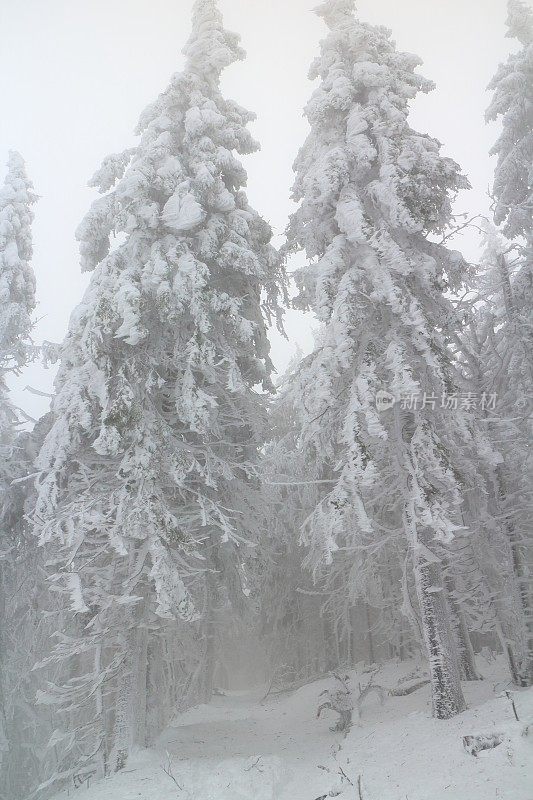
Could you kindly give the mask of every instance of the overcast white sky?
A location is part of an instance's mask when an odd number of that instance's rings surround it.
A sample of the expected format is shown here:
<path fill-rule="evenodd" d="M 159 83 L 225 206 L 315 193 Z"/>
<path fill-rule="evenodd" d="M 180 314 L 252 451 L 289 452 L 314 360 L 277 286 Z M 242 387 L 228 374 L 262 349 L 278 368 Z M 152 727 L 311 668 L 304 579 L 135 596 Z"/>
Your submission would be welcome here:
<path fill-rule="evenodd" d="M 85 185 L 106 154 L 122 150 L 134 142 L 133 133 L 140 111 L 166 87 L 170 74 L 182 66 L 181 49 L 188 36 L 191 0 L 0 0 L 1 51 L 0 56 L 0 162 L 6 162 L 8 148 L 18 149 L 27 160 L 29 173 L 41 199 L 36 209 L 34 266 L 38 281 L 37 340 L 62 341 L 70 313 L 80 299 L 88 277 L 80 275 L 74 231 L 96 194 Z M 442 140 L 445 153 L 459 161 L 474 187 L 459 199 L 456 212 L 486 212 L 493 165 L 487 154 L 498 132 L 495 126 L 484 126 L 484 111 L 490 100 L 485 88 L 498 66 L 516 44 L 505 38 L 506 0 L 358 0 L 359 15 L 364 20 L 389 26 L 400 48 L 420 55 L 424 62 L 421 72 L 436 82 L 437 90 L 413 103 L 412 125 Z M 246 159 L 250 200 L 281 236 L 290 212 L 291 165 L 308 129 L 301 112 L 313 88 L 306 76 L 326 27 L 311 11 L 315 0 L 219 0 L 227 27 L 240 33 L 249 59 L 228 69 L 222 86 L 226 94 L 257 113 L 254 133 L 262 145 L 262 152 Z M 290 343 L 273 334 L 273 354 L 276 365 L 283 370 L 299 342 L 305 351 L 311 346 L 313 319 L 291 312 L 286 319 Z M 15 386 L 16 401 L 34 417 L 46 411 L 47 401 L 22 390 L 27 383 L 46 392 L 51 391 L 53 374 L 33 365 Z M 475 239 L 469 235 L 456 242 L 470 258 L 476 258 Z"/>

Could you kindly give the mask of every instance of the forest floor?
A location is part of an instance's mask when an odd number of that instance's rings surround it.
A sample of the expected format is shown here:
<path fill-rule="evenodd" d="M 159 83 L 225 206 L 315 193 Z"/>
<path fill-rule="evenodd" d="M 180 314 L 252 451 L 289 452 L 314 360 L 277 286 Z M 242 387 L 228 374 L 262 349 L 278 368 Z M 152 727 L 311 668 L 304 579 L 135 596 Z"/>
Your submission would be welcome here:
<path fill-rule="evenodd" d="M 332 684 L 331 678 L 313 682 L 291 693 L 271 694 L 264 701 L 265 688 L 225 695 L 178 716 L 152 749 L 136 752 L 126 769 L 112 777 L 69 794 L 80 800 L 316 800 L 333 796 L 347 800 L 533 800 L 533 690 L 512 691 L 520 722 L 516 723 L 510 699 L 505 694 L 508 684 L 499 663 L 479 662 L 485 680 L 463 684 L 469 710 L 447 722 L 431 719 L 429 686 L 403 697 L 388 697 L 382 705 L 374 694 L 366 700 L 360 721 L 356 719 L 346 738 L 328 728 L 336 722 L 335 714 L 315 719 L 320 692 Z M 374 682 L 390 689 L 421 676 L 421 669 L 413 663 L 386 664 L 375 677 Z M 503 733 L 503 743 L 474 757 L 463 748 L 463 735 Z M 352 686 L 368 684 L 368 675 L 353 672 Z M 527 724 L 531 722 L 529 735 L 523 734 Z M 67 800 L 66 791 L 55 800 Z"/>

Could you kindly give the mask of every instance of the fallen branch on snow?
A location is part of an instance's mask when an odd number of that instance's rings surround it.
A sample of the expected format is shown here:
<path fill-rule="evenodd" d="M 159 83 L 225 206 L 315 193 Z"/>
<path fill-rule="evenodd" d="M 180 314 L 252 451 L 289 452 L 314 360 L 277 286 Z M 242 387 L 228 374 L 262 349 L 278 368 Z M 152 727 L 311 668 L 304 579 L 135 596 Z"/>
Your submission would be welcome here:
<path fill-rule="evenodd" d="M 520 721 L 519 718 L 515 702 L 509 690 L 505 692 L 506 697 L 510 700 L 512 707 L 515 719 L 518 723 Z"/>
<path fill-rule="evenodd" d="M 493 749 L 497 747 L 503 743 L 505 736 L 503 733 L 494 733 L 492 734 L 484 734 L 464 736 L 463 739 L 463 745 L 465 750 L 474 757 L 477 757 L 479 752 L 486 750 Z"/>
<path fill-rule="evenodd" d="M 169 753 L 167 751 L 167 764 L 160 765 L 162 770 L 174 783 L 179 790 L 183 792 L 183 787 L 179 783 L 173 773 L 172 759 Z"/>
<path fill-rule="evenodd" d="M 406 696 L 411 694 L 430 683 L 430 679 L 426 679 L 406 687 L 402 687 L 394 689 L 389 690 L 389 696 Z"/>

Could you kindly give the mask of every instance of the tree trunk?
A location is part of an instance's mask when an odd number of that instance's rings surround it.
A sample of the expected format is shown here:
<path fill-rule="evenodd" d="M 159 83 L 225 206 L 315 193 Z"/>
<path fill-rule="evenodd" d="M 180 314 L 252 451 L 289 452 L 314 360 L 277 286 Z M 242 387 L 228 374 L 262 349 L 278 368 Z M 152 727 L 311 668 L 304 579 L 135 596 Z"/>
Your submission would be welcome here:
<path fill-rule="evenodd" d="M 350 642 L 351 660 L 351 664 L 354 665 L 358 662 L 357 631 L 357 611 L 356 606 L 350 606 Z"/>
<path fill-rule="evenodd" d="M 513 682 L 520 687 L 533 686 L 533 611 L 529 588 L 531 579 L 521 548 L 511 524 L 504 519 L 502 526 L 503 534 L 506 538 L 514 585 L 512 592 L 513 598 L 516 596 L 515 606 L 517 607 L 517 613 L 521 618 L 522 628 L 519 645 L 520 649 L 520 656 L 519 660 L 513 654 L 512 663 Z M 505 495 L 505 487 L 500 468 L 496 467 L 494 481 L 498 495 L 497 512 L 500 517 L 503 513 L 502 502 Z"/>
<path fill-rule="evenodd" d="M 438 719 L 447 719 L 465 710 L 466 706 L 461 687 L 459 672 L 454 655 L 454 644 L 446 595 L 443 584 L 441 566 L 436 563 L 430 563 L 421 556 L 420 551 L 415 549 L 415 580 L 418 600 L 420 605 L 422 624 L 429 664 L 432 690 L 433 715 Z"/>
<path fill-rule="evenodd" d="M 110 771 L 115 772 L 125 768 L 133 742 L 133 731 L 134 709 L 136 702 L 135 694 L 136 682 L 134 672 L 138 661 L 136 632 L 134 628 L 125 635 L 124 649 L 125 648 L 124 658 L 119 670 L 115 700 L 115 716 L 113 730 L 113 745 L 110 760 Z"/>
<path fill-rule="evenodd" d="M 337 669 L 339 665 L 336 657 L 335 636 L 332 622 L 327 611 L 322 610 L 322 625 L 324 645 L 325 669 L 329 671 Z"/>
<path fill-rule="evenodd" d="M 216 662 L 216 632 L 217 628 L 216 619 L 216 612 L 218 596 L 217 576 L 210 572 L 207 577 L 206 606 L 206 618 L 204 622 L 205 650 L 205 668 L 201 688 L 202 701 L 206 703 L 210 701 L 213 693 Z"/>
<path fill-rule="evenodd" d="M 9 750 L 9 744 L 7 736 L 7 720 L 5 694 L 4 686 L 6 666 L 5 662 L 7 650 L 4 643 L 2 634 L 4 629 L 5 611 L 5 583 L 3 573 L 2 565 L 0 562 L 0 771 L 4 760 L 4 756 Z"/>
<path fill-rule="evenodd" d="M 107 777 L 108 768 L 107 733 L 103 699 L 102 684 L 97 686 L 95 693 L 95 716 L 98 728 L 97 734 L 100 738 L 100 746 L 98 751 L 97 760 L 99 771 L 99 778 Z M 102 642 L 98 641 L 95 649 L 94 658 L 94 674 L 98 677 L 102 668 Z M 99 632 L 99 627 L 97 622 L 97 629 Z"/>
<path fill-rule="evenodd" d="M 513 567 L 516 578 L 523 613 L 524 629 L 524 640 L 522 657 L 519 667 L 519 686 L 524 687 L 533 686 L 533 611 L 529 588 L 531 584 L 531 577 L 520 546 L 513 531 L 510 531 L 510 544 L 512 553 Z"/>
<path fill-rule="evenodd" d="M 467 681 L 478 681 L 483 679 L 477 668 L 474 651 L 472 645 L 470 634 L 467 627 L 464 614 L 458 608 L 455 625 L 457 634 L 460 660 L 461 674 L 461 679 Z"/>
<path fill-rule="evenodd" d="M 446 561 L 443 565 L 445 580 L 445 584 L 449 603 L 453 619 L 453 629 L 456 637 L 458 654 L 460 661 L 460 667 L 461 679 L 467 681 L 475 681 L 483 679 L 477 669 L 474 652 L 464 614 L 457 599 L 455 583 L 450 573 L 449 565 Z"/>
<path fill-rule="evenodd" d="M 502 608 L 502 598 L 493 597 L 487 586 L 485 577 L 479 565 L 470 537 L 464 538 L 463 555 L 463 564 L 470 577 L 471 583 L 477 584 L 480 595 L 480 602 L 488 616 L 496 636 L 502 648 L 502 652 L 506 657 L 511 678 L 514 684 L 518 686 L 520 681 L 515 653 L 511 644 L 514 640 L 512 633 L 508 628 Z M 463 524 L 467 527 L 466 521 L 463 516 Z M 474 518 L 477 512 L 473 511 Z"/>
<path fill-rule="evenodd" d="M 138 632 L 138 644 L 137 651 L 138 663 L 135 671 L 136 681 L 136 695 L 137 699 L 136 708 L 136 715 L 134 723 L 134 740 L 144 747 L 148 746 L 147 704 L 148 686 L 148 632 L 145 626 L 141 626 Z"/>
<path fill-rule="evenodd" d="M 371 619 L 370 608 L 368 604 L 365 604 L 365 616 L 367 632 L 368 656 L 369 662 L 367 662 L 371 665 L 375 663 L 375 654 L 373 637 Z"/>

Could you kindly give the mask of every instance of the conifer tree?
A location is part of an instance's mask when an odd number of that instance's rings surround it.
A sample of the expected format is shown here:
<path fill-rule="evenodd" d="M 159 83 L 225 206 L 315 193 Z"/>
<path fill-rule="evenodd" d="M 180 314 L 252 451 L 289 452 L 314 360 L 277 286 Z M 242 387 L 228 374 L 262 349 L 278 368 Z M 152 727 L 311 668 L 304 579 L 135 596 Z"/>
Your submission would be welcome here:
<path fill-rule="evenodd" d="M 39 456 L 39 495 L 34 522 L 41 541 L 55 551 L 54 586 L 70 596 L 73 633 L 61 636 L 50 658 L 65 662 L 65 681 L 41 694 L 41 702 L 60 703 L 75 731 L 71 758 L 79 771 L 107 773 L 124 766 L 131 743 L 146 740 L 142 728 L 148 707 L 152 718 L 162 720 L 169 698 L 145 694 L 154 674 L 161 672 L 161 648 L 150 645 L 154 635 L 179 644 L 184 622 L 196 625 L 201 654 L 186 681 L 198 680 L 208 696 L 214 666 L 216 610 L 231 603 L 238 607 L 246 594 L 246 549 L 255 540 L 254 501 L 258 484 L 257 461 L 265 423 L 265 394 L 272 389 L 267 324 L 277 310 L 279 261 L 271 244 L 271 228 L 248 203 L 245 192 L 246 173 L 238 157 L 258 149 L 247 127 L 253 115 L 220 94 L 220 76 L 225 67 L 245 57 L 237 35 L 226 31 L 214 0 L 195 0 L 184 70 L 173 76 L 168 87 L 140 117 L 138 146 L 106 159 L 90 183 L 102 191 L 78 230 L 83 270 L 94 271 L 83 301 L 73 315 L 63 350 L 52 414 L 52 427 Z"/>
<path fill-rule="evenodd" d="M 20 733 L 18 716 L 21 709 L 26 712 L 14 686 L 22 683 L 21 675 L 15 675 L 14 666 L 24 644 L 11 636 L 15 614 L 12 605 L 13 592 L 18 580 L 31 578 L 22 574 L 20 566 L 23 543 L 20 533 L 20 523 L 14 511 L 16 504 L 11 483 L 23 473 L 21 448 L 17 440 L 19 415 L 10 398 L 7 380 L 10 375 L 17 374 L 28 362 L 33 354 L 31 317 L 35 307 L 35 277 L 31 266 L 33 207 L 37 199 L 27 175 L 24 161 L 18 152 L 10 152 L 4 186 L 0 191 L 0 777 L 0 795 L 15 789 L 16 777 L 28 764 L 16 763 L 22 752 L 15 733 Z"/>
<path fill-rule="evenodd" d="M 9 153 L 8 168 L 3 188 L 0 193 L 0 279 L 0 300 L 2 304 L 2 316 L 0 320 L 0 342 L 3 373 L 15 371 L 23 367 L 29 360 L 32 348 L 31 337 L 32 322 L 31 317 L 35 307 L 35 278 L 30 263 L 32 256 L 32 241 L 31 226 L 34 218 L 33 207 L 37 200 L 32 184 L 27 175 L 25 163 L 21 155 L 15 151 Z"/>
<path fill-rule="evenodd" d="M 16 434 L 17 412 L 10 400 L 6 379 L 11 374 L 17 374 L 28 362 L 32 355 L 31 329 L 32 325 L 31 316 L 35 307 L 35 278 L 30 263 L 32 255 L 32 242 L 31 225 L 33 221 L 33 206 L 37 199 L 27 175 L 24 162 L 19 153 L 12 151 L 9 156 L 7 172 L 4 185 L 0 193 L 0 415 L 1 481 L 3 494 L 10 477 L 8 464 L 11 460 L 13 443 Z"/>
<path fill-rule="evenodd" d="M 503 458 L 492 475 L 491 494 L 495 497 L 508 551 L 508 559 L 516 584 L 506 594 L 512 598 L 518 594 L 521 613 L 516 613 L 520 635 L 515 681 L 524 686 L 533 685 L 533 597 L 531 591 L 531 576 L 533 568 L 533 543 L 531 535 L 531 517 L 533 476 L 531 408 L 531 387 L 533 383 L 533 347 L 531 334 L 533 323 L 533 10 L 521 0 L 508 0 L 508 37 L 518 40 L 520 47 L 498 70 L 489 87 L 494 93 L 487 114 L 487 121 L 502 120 L 502 131 L 491 152 L 497 159 L 493 189 L 494 219 L 505 239 L 489 229 L 485 238 L 484 271 L 486 303 L 482 313 L 481 327 L 485 329 L 482 353 L 482 372 L 487 391 L 499 398 L 490 428 L 495 447 Z"/>
<path fill-rule="evenodd" d="M 495 224 L 503 226 L 503 232 L 510 241 L 525 240 L 530 252 L 533 247 L 532 181 L 531 168 L 533 157 L 533 68 L 532 61 L 533 39 L 533 9 L 521 0 L 508 0 L 507 36 L 517 40 L 521 46 L 518 52 L 511 54 L 506 62 L 500 65 L 488 88 L 493 91 L 493 98 L 486 115 L 487 121 L 502 120 L 503 129 L 491 151 L 497 158 L 493 190 L 495 202 Z"/>
<path fill-rule="evenodd" d="M 461 289 L 466 265 L 460 255 L 435 241 L 451 224 L 451 198 L 468 184 L 454 161 L 441 155 L 439 141 L 413 130 L 408 123 L 409 101 L 434 86 L 415 71 L 420 59 L 397 51 L 388 30 L 355 20 L 353 0 L 326 0 L 316 10 L 330 28 L 309 76 L 320 81 L 305 111 L 312 130 L 297 159 L 293 198 L 300 204 L 287 229 L 291 249 L 305 249 L 310 264 L 300 273 L 300 304 L 311 307 L 323 325 L 314 353 L 305 361 L 293 390 L 300 399 L 303 435 L 309 454 L 321 464 L 322 476 L 336 480 L 332 490 L 325 493 L 307 527 L 306 540 L 318 561 L 332 559 L 341 539 L 350 536 L 351 546 L 367 552 L 381 542 L 401 537 L 412 569 L 421 624 L 432 681 L 434 715 L 443 720 L 465 708 L 459 677 L 459 658 L 443 571 L 446 549 L 461 526 L 462 491 L 476 475 L 466 457 L 457 457 L 466 446 L 474 446 L 473 413 L 460 400 L 449 346 L 457 339 L 458 320 L 447 294 Z M 375 399 L 382 390 L 386 408 L 380 413 Z M 386 403 L 397 400 L 387 411 Z"/>

